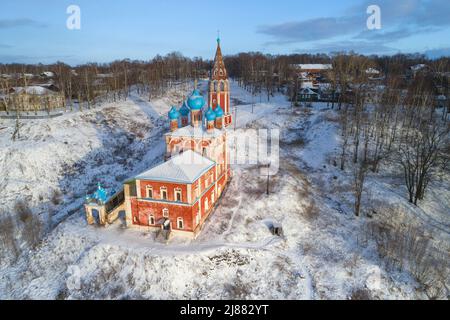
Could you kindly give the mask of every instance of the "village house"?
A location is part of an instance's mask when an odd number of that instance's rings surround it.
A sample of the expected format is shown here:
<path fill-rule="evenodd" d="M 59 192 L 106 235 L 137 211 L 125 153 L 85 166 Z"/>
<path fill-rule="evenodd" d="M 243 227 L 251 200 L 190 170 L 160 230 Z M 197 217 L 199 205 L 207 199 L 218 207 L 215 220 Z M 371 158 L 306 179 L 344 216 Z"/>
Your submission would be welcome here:
<path fill-rule="evenodd" d="M 64 96 L 54 84 L 49 83 L 47 84 L 32 85 L 25 87 L 11 87 L 0 95 L 0 111 L 11 112 L 35 113 L 39 111 L 45 111 L 49 112 L 56 109 L 64 107 L 65 100 Z"/>
<path fill-rule="evenodd" d="M 104 190 L 100 185 L 94 194 L 86 198 L 85 210 L 88 223 L 105 225 L 117 219 L 120 212 L 125 212 L 126 227 L 144 227 L 155 231 L 165 239 L 174 234 L 196 237 L 213 211 L 225 189 L 231 177 L 226 126 L 231 124 L 229 83 L 218 40 L 216 57 L 209 84 L 209 107 L 205 104 L 205 99 L 196 88 L 180 108 L 172 107 L 168 114 L 170 130 L 165 136 L 166 150 L 165 157 L 166 161 L 126 181 L 123 189 L 108 199 Z"/>
<path fill-rule="evenodd" d="M 311 102 L 318 101 L 319 99 L 319 94 L 317 89 L 305 88 L 301 88 L 298 94 L 298 101 L 307 102 Z"/>

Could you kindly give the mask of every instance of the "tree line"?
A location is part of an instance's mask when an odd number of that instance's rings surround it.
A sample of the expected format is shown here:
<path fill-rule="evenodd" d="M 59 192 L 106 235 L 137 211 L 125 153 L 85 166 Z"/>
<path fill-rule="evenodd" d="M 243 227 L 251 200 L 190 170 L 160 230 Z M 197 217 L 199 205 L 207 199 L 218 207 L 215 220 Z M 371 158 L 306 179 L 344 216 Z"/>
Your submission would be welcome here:
<path fill-rule="evenodd" d="M 150 98 L 160 95 L 175 84 L 184 81 L 189 81 L 196 78 L 203 77 L 211 65 L 211 61 L 206 61 L 201 58 L 187 58 L 179 53 L 175 52 L 164 56 L 159 55 L 148 61 L 131 60 L 127 59 L 104 64 L 94 63 L 89 63 L 73 67 L 62 62 L 49 65 L 0 64 L 0 75 L 15 75 L 11 77 L 0 77 L 0 89 L 7 94 L 10 87 L 25 87 L 30 85 L 34 82 L 42 82 L 43 79 L 35 80 L 28 78 L 28 74 L 38 75 L 47 71 L 55 73 L 51 80 L 64 96 L 63 108 L 72 110 L 76 103 L 80 109 L 90 108 L 98 102 L 103 101 L 117 101 L 127 99 L 131 90 L 136 89 L 139 94 L 146 95 Z"/>

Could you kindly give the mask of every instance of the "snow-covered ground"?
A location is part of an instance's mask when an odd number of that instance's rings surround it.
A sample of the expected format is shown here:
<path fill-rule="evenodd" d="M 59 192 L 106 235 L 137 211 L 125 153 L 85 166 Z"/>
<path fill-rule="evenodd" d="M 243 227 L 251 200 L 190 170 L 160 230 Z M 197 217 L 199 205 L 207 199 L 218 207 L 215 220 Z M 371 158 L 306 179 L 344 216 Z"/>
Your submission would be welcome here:
<path fill-rule="evenodd" d="M 171 105 L 187 92 L 172 90 L 164 98 L 148 102 L 134 94 L 125 102 L 106 104 L 91 110 L 47 120 L 24 121 L 19 141 L 11 141 L 14 121 L 3 121 L 0 125 L 1 207 L 12 208 L 16 199 L 24 196 L 35 213 L 45 217 L 52 211 L 55 227 L 35 250 L 24 253 L 13 266 L 2 262 L 0 273 L 0 298 L 65 299 L 126 298 L 171 299 L 181 298 L 204 299 L 244 298 L 249 299 L 345 299 L 362 290 L 369 293 L 372 298 L 399 299 L 424 298 L 412 276 L 405 272 L 387 270 L 373 243 L 360 241 L 366 218 L 353 217 L 351 205 L 350 175 L 331 165 L 340 145 L 335 112 L 323 104 L 316 104 L 311 108 L 292 108 L 283 95 L 277 95 L 268 102 L 266 97 L 256 97 L 254 107 L 249 93 L 233 83 L 232 96 L 237 102 L 237 128 L 275 128 L 280 130 L 280 169 L 270 180 L 270 194 L 266 195 L 266 179 L 256 165 L 233 165 L 234 177 L 216 210 L 197 239 L 192 241 L 174 238 L 167 245 L 153 241 L 153 235 L 142 229 L 123 229 L 120 222 L 107 228 L 87 227 L 82 208 L 84 195 L 92 190 L 99 181 L 112 191 L 120 186 L 123 180 L 161 161 L 164 150 L 162 135 L 168 128 L 166 115 Z M 401 188 L 387 178 L 368 180 L 367 202 L 377 198 L 402 205 L 426 227 L 434 230 L 435 240 L 449 245 L 449 180 L 437 182 L 421 209 L 409 207 Z M 268 226 L 275 222 L 283 226 L 284 238 L 271 236 Z M 59 190 L 65 195 L 62 204 L 51 201 L 54 188 Z M 201 89 L 206 91 L 206 83 L 201 83 Z"/>

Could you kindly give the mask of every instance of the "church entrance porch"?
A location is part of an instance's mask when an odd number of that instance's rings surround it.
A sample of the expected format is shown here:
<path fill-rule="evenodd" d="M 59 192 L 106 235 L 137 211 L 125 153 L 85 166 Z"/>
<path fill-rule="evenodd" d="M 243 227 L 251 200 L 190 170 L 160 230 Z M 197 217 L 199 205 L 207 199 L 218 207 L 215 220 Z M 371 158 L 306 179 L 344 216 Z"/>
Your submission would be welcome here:
<path fill-rule="evenodd" d="M 162 239 L 160 240 L 168 241 L 171 235 L 172 228 L 171 227 L 171 223 L 169 219 L 167 218 L 161 218 L 156 224 L 157 227 L 159 227 L 155 237 L 155 240 Z"/>

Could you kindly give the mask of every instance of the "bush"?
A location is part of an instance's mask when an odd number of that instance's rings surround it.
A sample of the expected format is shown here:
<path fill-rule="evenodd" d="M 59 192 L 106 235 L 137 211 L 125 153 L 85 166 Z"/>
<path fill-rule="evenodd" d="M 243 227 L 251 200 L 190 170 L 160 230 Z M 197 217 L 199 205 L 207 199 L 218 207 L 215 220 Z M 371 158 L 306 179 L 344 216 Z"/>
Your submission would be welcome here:
<path fill-rule="evenodd" d="M 40 219 L 34 215 L 28 205 L 22 200 L 18 200 L 15 205 L 14 208 L 18 218 L 22 226 L 22 231 L 21 235 L 23 240 L 27 243 L 29 247 L 34 248 L 40 241 L 43 228 L 43 225 Z"/>
<path fill-rule="evenodd" d="M 415 224 L 413 220 L 401 208 L 382 208 L 376 218 L 370 221 L 367 225 L 368 229 L 367 232 L 371 239 L 375 240 L 380 257 L 386 262 L 387 268 L 395 268 L 401 271 L 409 272 L 421 286 L 424 292 L 430 298 L 434 299 L 445 296 L 446 267 L 447 257 L 443 257 L 436 256 L 436 248 L 432 248 L 430 242 L 431 235 L 427 234 L 420 225 Z"/>
<path fill-rule="evenodd" d="M 56 189 L 52 192 L 51 198 L 51 202 L 55 205 L 58 205 L 62 203 L 62 195 L 61 191 L 60 191 Z"/>
<path fill-rule="evenodd" d="M 16 225 L 11 215 L 1 210 L 0 215 L 0 244 L 1 244 L 0 248 L 1 260 L 8 259 L 12 260 L 12 263 L 16 261 L 20 254 L 20 248 L 17 242 L 16 236 L 17 230 Z"/>
<path fill-rule="evenodd" d="M 353 300 L 371 300 L 372 298 L 369 290 L 364 288 L 357 288 L 352 291 L 350 299 Z"/>

